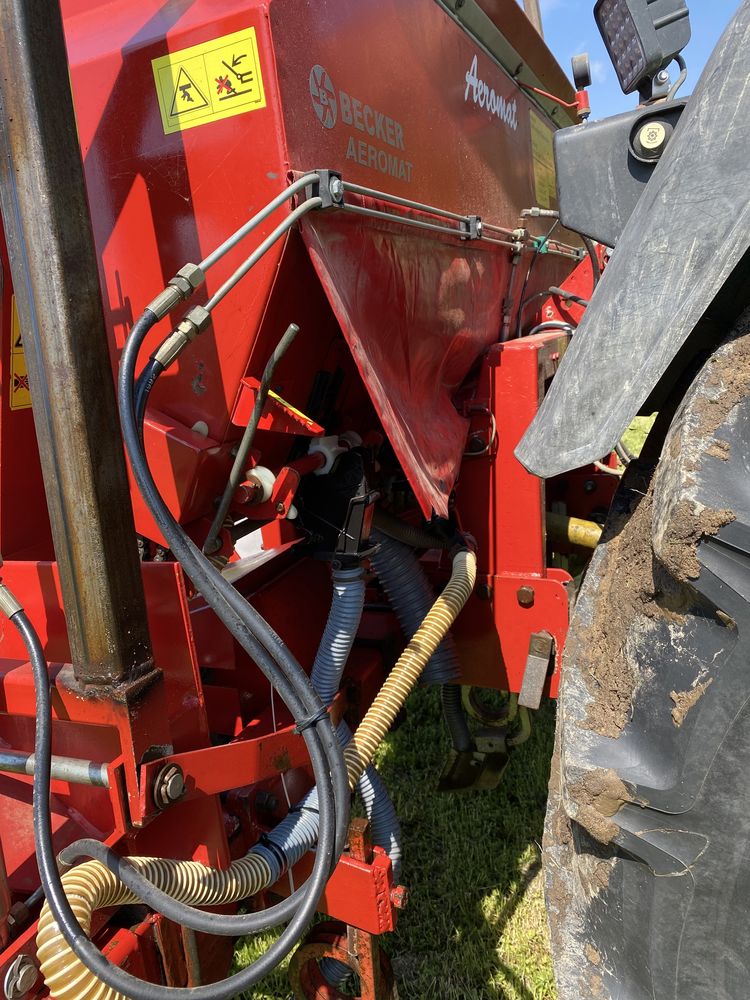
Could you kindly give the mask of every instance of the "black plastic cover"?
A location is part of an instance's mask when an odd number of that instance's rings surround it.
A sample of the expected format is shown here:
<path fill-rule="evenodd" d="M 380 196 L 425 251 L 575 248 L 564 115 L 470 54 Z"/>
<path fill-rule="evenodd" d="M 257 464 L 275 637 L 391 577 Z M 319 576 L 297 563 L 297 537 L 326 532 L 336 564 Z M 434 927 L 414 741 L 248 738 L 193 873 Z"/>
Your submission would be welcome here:
<path fill-rule="evenodd" d="M 656 163 L 667 146 L 686 104 L 685 99 L 645 110 L 641 108 L 605 119 L 560 130 L 554 135 L 554 150 L 557 180 L 557 194 L 561 221 L 567 228 L 584 234 L 606 246 L 614 247 L 654 171 Z M 655 148 L 653 158 L 644 155 L 638 136 L 645 130 L 664 140 Z"/>

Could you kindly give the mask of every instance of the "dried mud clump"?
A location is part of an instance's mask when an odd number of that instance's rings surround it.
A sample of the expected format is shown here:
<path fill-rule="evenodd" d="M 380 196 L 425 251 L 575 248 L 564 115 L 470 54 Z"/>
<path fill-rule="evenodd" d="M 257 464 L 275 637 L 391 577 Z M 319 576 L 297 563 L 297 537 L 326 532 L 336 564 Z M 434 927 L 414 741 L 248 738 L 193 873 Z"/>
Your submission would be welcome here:
<path fill-rule="evenodd" d="M 602 959 L 599 953 L 588 941 L 584 947 L 584 953 L 589 962 L 593 965 L 598 966 L 601 964 Z"/>
<path fill-rule="evenodd" d="M 632 801 L 632 797 L 627 787 L 613 769 L 597 769 L 588 773 L 570 788 L 570 797 L 577 807 L 575 814 L 576 821 L 598 842 L 604 844 L 610 843 L 620 830 L 612 818 L 625 802 Z"/>
<path fill-rule="evenodd" d="M 702 393 L 692 406 L 698 420 L 693 434 L 700 439 L 705 439 L 714 435 L 731 410 L 750 393 L 750 309 L 740 317 L 735 329 L 736 337 L 716 352 L 709 360 L 709 368 L 705 383 L 708 393 Z M 726 449 L 727 443 L 717 441 L 716 446 Z"/>
<path fill-rule="evenodd" d="M 717 458 L 723 461 L 727 461 L 729 459 L 731 452 L 731 447 L 730 443 L 722 439 L 716 439 L 706 451 L 706 455 Z"/>
<path fill-rule="evenodd" d="M 705 681 L 686 691 L 681 692 L 671 691 L 670 697 L 674 704 L 671 714 L 675 727 L 681 727 L 689 711 L 696 705 L 712 682 L 714 678 L 710 678 Z"/>
<path fill-rule="evenodd" d="M 693 501 L 685 499 L 679 502 L 671 514 L 661 550 L 662 558 L 669 569 L 678 580 L 688 581 L 696 579 L 700 572 L 700 565 L 697 555 L 698 544 L 702 537 L 716 534 L 720 528 L 735 520 L 736 515 L 729 509 L 717 510 L 700 506 Z"/>

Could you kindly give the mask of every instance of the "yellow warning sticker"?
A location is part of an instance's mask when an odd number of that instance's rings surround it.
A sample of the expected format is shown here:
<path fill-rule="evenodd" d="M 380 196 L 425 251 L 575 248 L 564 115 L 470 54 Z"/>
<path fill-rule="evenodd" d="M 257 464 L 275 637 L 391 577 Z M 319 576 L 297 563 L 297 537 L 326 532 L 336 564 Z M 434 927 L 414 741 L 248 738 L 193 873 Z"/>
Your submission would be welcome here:
<path fill-rule="evenodd" d="M 11 345 L 9 398 L 10 408 L 14 410 L 26 409 L 31 407 L 31 397 L 29 387 L 29 380 L 24 351 L 22 343 L 20 324 L 14 295 L 11 299 Z"/>
<path fill-rule="evenodd" d="M 534 111 L 530 111 L 532 154 L 536 197 L 537 203 L 540 207 L 550 209 L 556 194 L 556 180 L 553 147 L 553 132 Z"/>
<path fill-rule="evenodd" d="M 266 103 L 255 29 L 250 27 L 240 31 L 154 59 L 152 65 L 164 133 L 169 134 L 264 107 Z"/>

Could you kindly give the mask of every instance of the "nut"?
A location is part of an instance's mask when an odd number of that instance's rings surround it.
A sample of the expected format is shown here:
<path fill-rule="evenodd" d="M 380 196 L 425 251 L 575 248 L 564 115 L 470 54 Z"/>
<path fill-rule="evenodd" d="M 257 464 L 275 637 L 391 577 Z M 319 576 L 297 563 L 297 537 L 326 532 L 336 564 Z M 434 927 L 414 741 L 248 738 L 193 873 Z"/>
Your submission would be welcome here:
<path fill-rule="evenodd" d="M 338 202 L 342 199 L 344 192 L 344 187 L 342 179 L 336 176 L 330 177 L 329 186 L 329 192 L 334 202 Z"/>
<path fill-rule="evenodd" d="M 21 954 L 13 962 L 8 969 L 4 981 L 4 992 L 7 1000 L 19 1000 L 33 988 L 39 977 L 39 970 L 31 957 L 25 954 Z"/>
<path fill-rule="evenodd" d="M 183 771 L 176 763 L 165 766 L 157 775 L 153 787 L 153 798 L 156 805 L 159 809 L 164 809 L 180 799 L 185 794 L 185 785 Z"/>

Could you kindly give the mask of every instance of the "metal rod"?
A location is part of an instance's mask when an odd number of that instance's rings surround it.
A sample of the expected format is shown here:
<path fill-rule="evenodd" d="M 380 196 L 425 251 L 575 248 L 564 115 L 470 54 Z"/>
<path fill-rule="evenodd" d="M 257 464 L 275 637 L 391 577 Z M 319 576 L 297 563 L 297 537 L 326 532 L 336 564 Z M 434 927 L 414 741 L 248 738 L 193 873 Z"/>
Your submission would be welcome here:
<path fill-rule="evenodd" d="M 107 339 L 68 70 L 60 4 L 46 0 L 5 0 L 0 7 L 0 201 L 30 380 L 32 404 L 75 676 L 78 685 L 125 686 L 153 670 L 142 582 Z"/>
<path fill-rule="evenodd" d="M 514 236 L 514 230 L 504 227 L 499 226 L 489 223 L 483 221 L 482 226 L 483 230 L 488 230 L 500 233 L 507 236 Z"/>
<path fill-rule="evenodd" d="M 308 185 L 318 180 L 318 173 L 307 173 L 286 188 L 246 223 L 205 258 L 200 264 L 201 269 L 205 272 L 249 234 L 254 229 L 283 204 Z"/>
<path fill-rule="evenodd" d="M 426 230 L 465 238 L 468 234 L 460 229 L 426 222 L 377 210 L 345 203 L 342 208 L 346 211 L 369 217 L 398 223 Z"/>
<path fill-rule="evenodd" d="M 54 755 L 51 759 L 51 777 L 56 780 L 61 780 L 71 783 L 105 788 L 109 788 L 109 777 L 106 764 L 100 764 L 87 760 Z M 16 751 L 0 751 L 0 772 L 34 775 L 35 767 L 35 754 Z"/>
<path fill-rule="evenodd" d="M 371 197 L 391 203 L 462 222 L 467 225 L 470 220 L 467 216 L 455 213 L 426 204 L 417 202 L 385 192 L 344 181 L 343 185 L 345 191 L 367 197 Z"/>

